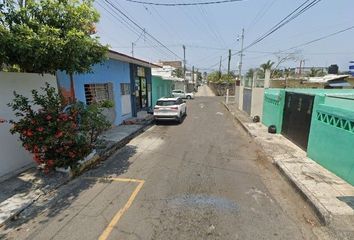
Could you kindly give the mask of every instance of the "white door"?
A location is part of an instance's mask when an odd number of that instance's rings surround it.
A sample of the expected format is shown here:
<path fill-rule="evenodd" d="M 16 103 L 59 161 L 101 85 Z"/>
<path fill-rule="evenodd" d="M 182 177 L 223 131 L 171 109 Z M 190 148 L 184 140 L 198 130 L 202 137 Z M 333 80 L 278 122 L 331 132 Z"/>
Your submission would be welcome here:
<path fill-rule="evenodd" d="M 130 84 L 128 83 L 122 83 L 120 84 L 121 92 L 121 115 L 124 116 L 132 113 L 131 99 L 131 95 Z"/>

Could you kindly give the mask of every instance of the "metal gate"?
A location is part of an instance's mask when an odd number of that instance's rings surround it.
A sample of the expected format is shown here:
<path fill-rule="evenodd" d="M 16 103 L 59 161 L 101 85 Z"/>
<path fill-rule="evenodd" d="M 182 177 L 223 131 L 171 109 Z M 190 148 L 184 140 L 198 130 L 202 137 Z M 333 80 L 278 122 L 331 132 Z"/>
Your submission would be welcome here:
<path fill-rule="evenodd" d="M 282 134 L 293 142 L 300 147 L 305 150 L 307 149 L 308 140 L 311 122 L 312 113 L 314 98 L 314 96 L 310 95 L 288 92 L 287 91 L 285 100 L 283 120 L 282 129 Z"/>
<path fill-rule="evenodd" d="M 251 112 L 251 108 L 252 96 L 252 89 L 250 88 L 244 88 L 243 91 L 243 111 L 247 112 L 250 116 Z"/>

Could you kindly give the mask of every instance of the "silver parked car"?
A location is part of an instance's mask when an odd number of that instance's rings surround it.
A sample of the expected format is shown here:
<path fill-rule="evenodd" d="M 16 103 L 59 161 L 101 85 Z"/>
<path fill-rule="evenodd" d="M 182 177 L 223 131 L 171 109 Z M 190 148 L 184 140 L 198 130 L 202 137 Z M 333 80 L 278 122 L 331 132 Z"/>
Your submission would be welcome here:
<path fill-rule="evenodd" d="M 182 122 L 183 118 L 187 113 L 187 107 L 185 102 L 179 97 L 174 97 L 176 98 L 162 98 L 158 99 L 153 111 L 153 115 L 156 121 L 157 120 L 174 120 L 179 122 L 180 123 Z"/>
<path fill-rule="evenodd" d="M 174 97 L 179 97 L 189 99 L 193 99 L 194 97 L 194 93 L 188 93 L 182 90 L 174 90 L 173 89 L 172 94 Z"/>

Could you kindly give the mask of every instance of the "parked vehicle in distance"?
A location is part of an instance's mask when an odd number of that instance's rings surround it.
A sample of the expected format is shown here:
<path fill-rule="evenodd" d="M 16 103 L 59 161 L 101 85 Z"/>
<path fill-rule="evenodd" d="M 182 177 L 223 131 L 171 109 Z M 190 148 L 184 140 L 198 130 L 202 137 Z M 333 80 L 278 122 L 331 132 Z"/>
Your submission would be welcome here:
<path fill-rule="evenodd" d="M 153 111 L 153 115 L 156 121 L 163 120 L 174 120 L 179 122 L 180 123 L 182 122 L 183 118 L 187 113 L 187 107 L 185 101 L 183 101 L 181 97 L 176 97 L 174 98 L 162 98 L 158 99 Z"/>
<path fill-rule="evenodd" d="M 194 97 L 194 93 L 186 93 L 185 91 L 181 90 L 173 90 L 172 93 L 173 96 L 176 97 L 184 98 L 189 99 L 193 99 Z"/>

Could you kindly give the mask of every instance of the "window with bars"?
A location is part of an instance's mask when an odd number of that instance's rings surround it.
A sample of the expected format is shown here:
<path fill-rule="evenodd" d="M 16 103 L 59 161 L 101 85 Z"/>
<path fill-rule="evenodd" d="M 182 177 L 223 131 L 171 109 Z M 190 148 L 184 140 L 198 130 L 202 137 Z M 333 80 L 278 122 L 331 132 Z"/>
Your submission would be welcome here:
<path fill-rule="evenodd" d="M 113 88 L 112 83 L 107 83 L 103 84 L 86 84 L 84 85 L 85 91 L 86 104 L 89 105 L 93 103 L 97 103 L 108 100 L 113 100 Z"/>
<path fill-rule="evenodd" d="M 122 97 L 124 95 L 129 95 L 131 94 L 130 87 L 130 83 L 121 83 L 120 85 L 121 93 Z"/>

